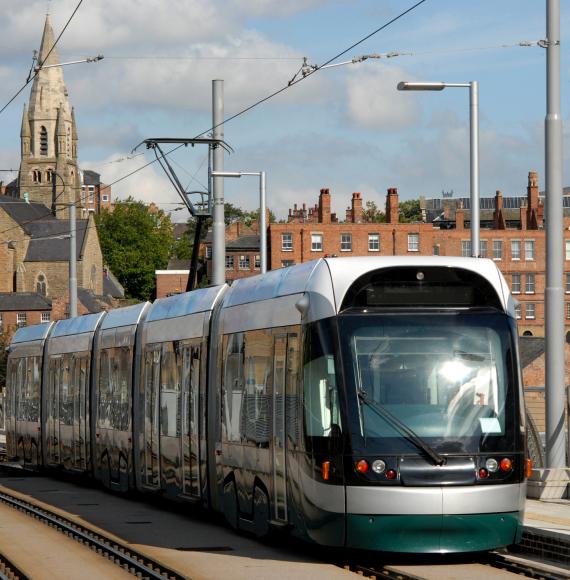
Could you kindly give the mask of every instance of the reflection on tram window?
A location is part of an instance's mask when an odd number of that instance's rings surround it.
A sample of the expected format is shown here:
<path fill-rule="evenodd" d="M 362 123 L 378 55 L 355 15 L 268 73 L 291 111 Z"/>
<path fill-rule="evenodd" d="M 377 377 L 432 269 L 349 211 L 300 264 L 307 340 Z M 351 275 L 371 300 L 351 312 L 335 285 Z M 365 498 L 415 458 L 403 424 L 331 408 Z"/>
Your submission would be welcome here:
<path fill-rule="evenodd" d="M 130 422 L 130 403 L 132 347 L 116 347 L 101 350 L 99 361 L 98 417 L 97 423 L 100 428 L 115 429 L 122 431 L 128 430 Z"/>
<path fill-rule="evenodd" d="M 165 436 L 174 437 L 180 436 L 181 427 L 180 398 L 181 389 L 180 380 L 180 368 L 181 362 L 178 349 L 177 350 L 171 342 L 165 344 L 163 348 L 161 367 L 161 387 L 160 410 L 160 421 L 161 435 Z"/>
<path fill-rule="evenodd" d="M 229 441 L 240 441 L 240 422 L 243 391 L 244 333 L 237 333 L 224 337 L 223 347 L 225 366 L 224 374 L 223 391 L 222 419 L 224 431 L 225 439 Z"/>
<path fill-rule="evenodd" d="M 22 387 L 18 394 L 16 417 L 17 421 L 26 421 L 35 422 L 39 421 L 40 381 L 41 356 L 31 356 L 14 360 L 15 368 L 11 371 L 16 373 L 19 381 L 21 380 Z"/>
<path fill-rule="evenodd" d="M 450 325 L 440 318 L 438 324 L 428 325 L 409 320 L 386 324 L 379 321 L 373 326 L 353 327 L 350 339 L 352 362 L 355 372 L 356 388 L 365 392 L 370 400 L 390 411 L 422 437 L 452 438 L 497 436 L 505 434 L 505 407 L 508 371 L 506 366 L 509 359 L 503 355 L 505 349 L 500 332 L 492 328 L 453 321 Z M 361 407 L 364 436 L 372 437 L 387 437 L 402 436 L 395 428 L 368 407 Z"/>

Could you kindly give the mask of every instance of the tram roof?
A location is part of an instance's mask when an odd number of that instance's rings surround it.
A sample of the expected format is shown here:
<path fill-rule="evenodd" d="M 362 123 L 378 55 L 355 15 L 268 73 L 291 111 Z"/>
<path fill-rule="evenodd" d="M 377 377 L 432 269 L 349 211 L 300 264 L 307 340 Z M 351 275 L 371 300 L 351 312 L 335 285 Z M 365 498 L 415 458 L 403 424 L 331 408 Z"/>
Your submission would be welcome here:
<path fill-rule="evenodd" d="M 233 284 L 223 306 L 228 307 L 295 294 L 306 292 L 321 294 L 333 312 L 338 312 L 346 293 L 351 285 L 361 276 L 373 270 L 403 266 L 414 267 L 443 266 L 460 268 L 474 272 L 487 279 L 496 291 L 505 310 L 510 306 L 508 302 L 509 290 L 495 263 L 490 259 L 458 257 L 424 256 L 377 256 L 365 257 L 325 258 L 271 271 L 265 274 L 237 280 Z"/>
<path fill-rule="evenodd" d="M 197 289 L 190 292 L 183 293 L 164 298 L 158 299 L 152 304 L 146 318 L 146 322 L 175 318 L 191 314 L 202 312 L 211 311 L 225 286 L 211 286 L 213 287 Z"/>
<path fill-rule="evenodd" d="M 11 345 L 41 340 L 46 339 L 54 322 L 47 322 L 49 323 L 38 324 L 19 328 L 14 335 L 11 341 Z"/>
<path fill-rule="evenodd" d="M 86 333 L 95 331 L 102 317 L 106 315 L 106 311 L 93 314 L 70 318 L 57 321 L 50 339 L 60 336 L 65 336 Z"/>
<path fill-rule="evenodd" d="M 101 325 L 101 330 L 112 328 L 135 325 L 138 324 L 141 318 L 150 305 L 150 302 L 145 302 L 126 307 L 114 309 L 108 312 Z"/>

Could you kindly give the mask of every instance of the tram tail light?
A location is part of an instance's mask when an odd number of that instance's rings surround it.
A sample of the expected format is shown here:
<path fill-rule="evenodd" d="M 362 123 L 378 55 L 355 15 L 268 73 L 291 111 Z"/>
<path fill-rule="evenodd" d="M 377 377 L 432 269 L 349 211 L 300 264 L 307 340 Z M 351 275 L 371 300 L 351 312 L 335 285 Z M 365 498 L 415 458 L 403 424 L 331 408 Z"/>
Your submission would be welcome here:
<path fill-rule="evenodd" d="M 362 474 L 366 473 L 367 472 L 369 468 L 369 464 L 368 463 L 365 459 L 361 459 L 355 463 L 355 467 L 356 471 Z"/>
<path fill-rule="evenodd" d="M 500 462 L 499 466 L 500 466 L 501 471 L 506 472 L 508 472 L 512 470 L 513 466 L 512 460 L 508 458 L 503 458 Z"/>
<path fill-rule="evenodd" d="M 322 476 L 323 480 L 329 480 L 330 474 L 330 461 L 323 461 L 322 464 Z"/>
<path fill-rule="evenodd" d="M 394 469 L 390 469 L 386 471 L 386 478 L 389 480 L 393 480 L 397 477 L 397 473 Z"/>
<path fill-rule="evenodd" d="M 532 460 L 533 459 L 528 458 L 526 461 L 526 477 L 529 478 L 532 476 L 533 465 Z"/>
<path fill-rule="evenodd" d="M 480 468 L 478 472 L 479 478 L 480 479 L 484 479 L 488 478 L 489 474 L 488 470 L 485 468 Z"/>

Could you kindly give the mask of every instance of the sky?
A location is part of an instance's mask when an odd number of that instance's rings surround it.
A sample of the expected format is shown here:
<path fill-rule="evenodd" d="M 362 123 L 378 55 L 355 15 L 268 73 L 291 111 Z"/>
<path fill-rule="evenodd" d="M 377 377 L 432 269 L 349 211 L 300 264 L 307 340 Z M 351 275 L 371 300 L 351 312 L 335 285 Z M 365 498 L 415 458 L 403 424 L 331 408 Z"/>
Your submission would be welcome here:
<path fill-rule="evenodd" d="M 226 171 L 266 171 L 268 207 L 281 219 L 295 203 L 315 205 L 320 188 L 330 188 L 333 209 L 342 217 L 354 191 L 383 207 L 387 188 L 397 187 L 401 200 L 441 196 L 442 191 L 453 191 L 456 197 L 469 195 L 469 90 L 453 87 L 440 92 L 397 92 L 396 85 L 400 81 L 479 82 L 480 152 L 480 195 L 524 195 L 529 171 L 538 171 L 541 190 L 544 185 L 544 121 L 546 110 L 546 50 L 537 46 L 517 46 L 521 42 L 546 38 L 546 0 L 428 0 L 333 62 L 345 62 L 362 55 L 400 53 L 396 56 L 323 69 L 224 125 L 225 139 L 235 152 L 225 157 Z M 232 116 L 288 84 L 307 57 L 309 64 L 322 65 L 415 4 L 416 0 L 132 0 L 84 0 L 57 45 L 61 62 L 103 54 L 102 62 L 65 66 L 64 77 L 78 125 L 80 168 L 98 171 L 104 183 L 112 183 L 113 197 L 152 200 L 168 212 L 180 207 L 179 197 L 156 163 L 125 177 L 155 158 L 143 147 L 131 152 L 143 139 L 155 137 L 196 137 L 212 127 L 212 79 L 223 79 L 225 118 Z M 78 0 L 18 0 L 16 10 L 10 0 L 0 0 L 3 11 L 0 40 L 0 109 L 26 82 L 34 49 L 39 49 L 45 14 L 49 10 L 56 38 L 78 4 Z M 18 168 L 22 109 L 30 94 L 30 84 L 0 115 L 0 169 Z M 570 185 L 569 53 L 566 47 L 570 22 L 570 2 L 561 1 L 561 75 L 565 162 L 564 185 Z M 207 184 L 206 148 L 184 148 L 171 155 L 174 169 L 187 190 L 204 190 Z M 253 177 L 225 181 L 225 200 L 250 211 L 258 206 L 258 181 Z M 181 210 L 172 212 L 173 221 L 186 221 L 188 212 Z M 15 175 L 4 171 L 0 179 L 7 181 Z"/>

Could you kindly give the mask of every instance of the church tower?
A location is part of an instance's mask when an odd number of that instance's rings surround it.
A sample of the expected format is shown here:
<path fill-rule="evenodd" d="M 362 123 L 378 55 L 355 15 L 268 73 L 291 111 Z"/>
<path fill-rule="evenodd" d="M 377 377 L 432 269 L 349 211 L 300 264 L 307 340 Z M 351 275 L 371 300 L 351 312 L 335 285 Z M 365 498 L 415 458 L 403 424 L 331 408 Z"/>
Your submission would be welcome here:
<path fill-rule="evenodd" d="M 54 35 L 49 16 L 47 14 L 37 63 L 43 66 L 33 81 L 28 106 L 24 106 L 21 131 L 21 161 L 18 182 L 19 196 L 45 204 L 59 219 L 67 219 L 69 212 L 63 204 L 76 203 L 80 202 L 80 178 L 77 161 L 77 132 L 74 113 L 69 103 L 67 90 L 64 81 L 62 67 L 52 66 L 60 63 L 57 49 L 53 48 L 54 42 Z"/>

